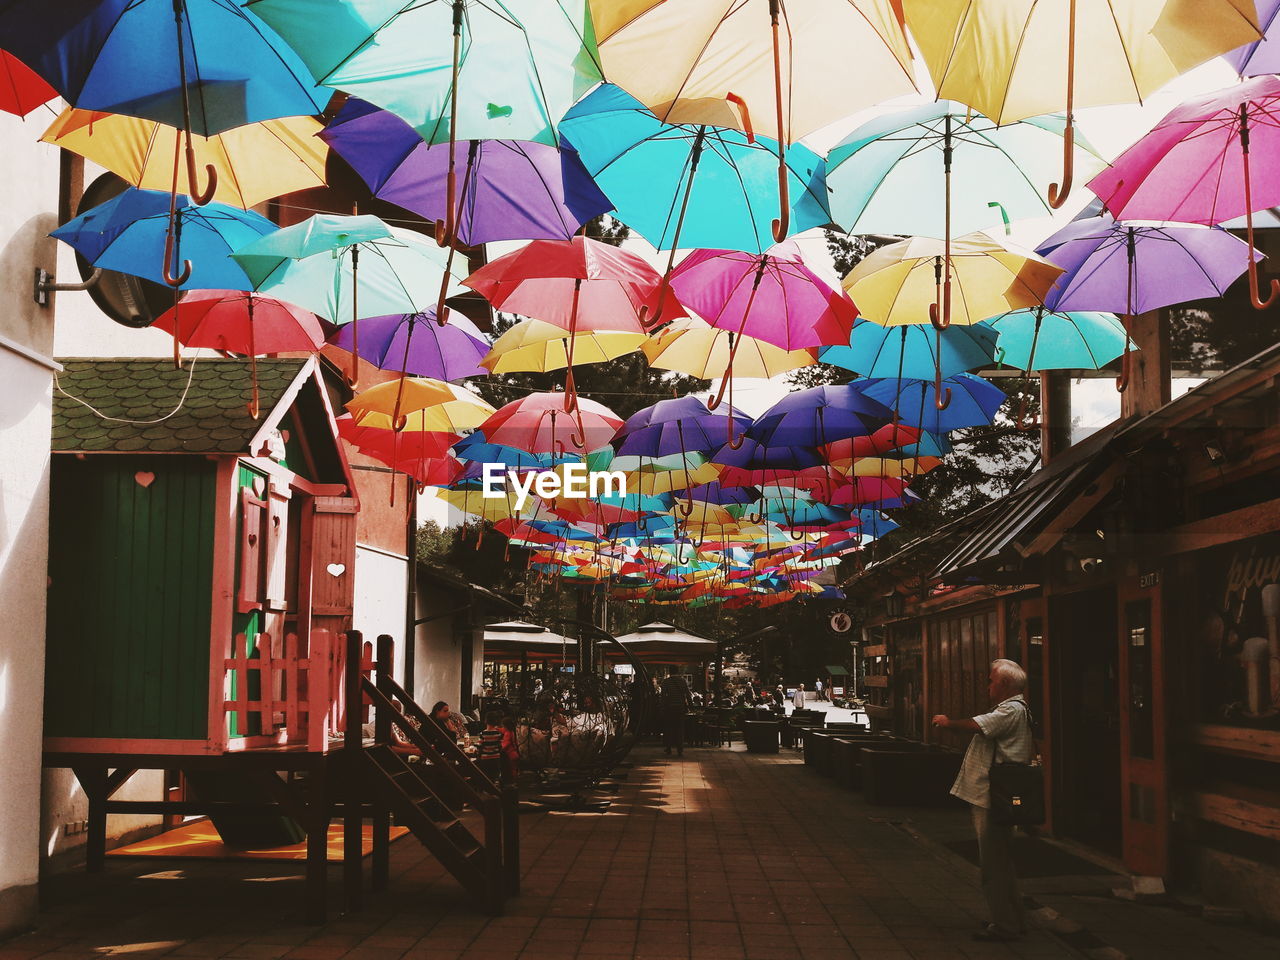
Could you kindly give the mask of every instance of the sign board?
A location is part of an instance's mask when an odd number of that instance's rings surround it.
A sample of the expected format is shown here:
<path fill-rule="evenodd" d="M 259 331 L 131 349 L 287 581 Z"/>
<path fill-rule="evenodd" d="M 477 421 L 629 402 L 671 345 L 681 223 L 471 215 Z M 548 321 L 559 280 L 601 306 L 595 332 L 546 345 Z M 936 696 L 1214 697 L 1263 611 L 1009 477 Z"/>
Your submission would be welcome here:
<path fill-rule="evenodd" d="M 842 636 L 851 632 L 854 625 L 854 621 L 852 616 L 848 610 L 842 608 L 832 611 L 829 617 L 828 624 L 828 628 L 831 633 L 837 636 Z"/>

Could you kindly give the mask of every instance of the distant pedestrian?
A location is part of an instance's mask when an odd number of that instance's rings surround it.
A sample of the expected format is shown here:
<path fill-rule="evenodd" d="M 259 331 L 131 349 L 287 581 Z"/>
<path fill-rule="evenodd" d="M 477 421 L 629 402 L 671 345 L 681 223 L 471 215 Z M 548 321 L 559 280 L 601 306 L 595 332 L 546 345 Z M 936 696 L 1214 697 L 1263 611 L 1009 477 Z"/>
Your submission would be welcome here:
<path fill-rule="evenodd" d="M 990 712 L 968 719 L 953 720 L 944 715 L 933 716 L 933 726 L 945 729 L 969 730 L 975 733 L 967 749 L 960 772 L 950 792 L 970 804 L 978 844 L 983 890 L 991 915 L 990 922 L 973 935 L 975 939 L 987 941 L 1006 941 L 1018 939 L 1026 933 L 1022 902 L 1012 858 L 1012 825 L 993 823 L 990 816 L 990 771 L 993 764 L 999 762 L 1030 763 L 1034 750 L 1029 709 L 1025 700 L 1026 674 L 1022 667 L 1008 659 L 996 659 L 990 667 L 988 694 L 994 706 Z"/>
<path fill-rule="evenodd" d="M 677 751 L 677 755 L 683 757 L 685 719 L 691 703 L 690 687 L 683 676 L 672 674 L 662 680 L 660 686 L 660 706 L 665 754 L 669 756 L 674 746 Z"/>
<path fill-rule="evenodd" d="M 805 689 L 803 684 L 799 684 L 795 690 L 792 697 L 793 711 L 804 710 L 806 701 L 805 694 Z"/>
<path fill-rule="evenodd" d="M 815 688 L 816 698 L 819 700 L 825 700 L 824 691 L 824 683 L 820 678 L 815 681 Z"/>

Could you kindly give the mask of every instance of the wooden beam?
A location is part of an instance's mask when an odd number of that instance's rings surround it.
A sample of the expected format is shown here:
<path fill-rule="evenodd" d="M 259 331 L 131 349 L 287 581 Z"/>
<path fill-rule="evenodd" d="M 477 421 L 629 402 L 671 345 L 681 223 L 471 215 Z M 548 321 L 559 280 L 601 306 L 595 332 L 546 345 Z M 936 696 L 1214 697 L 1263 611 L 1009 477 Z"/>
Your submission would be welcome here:
<path fill-rule="evenodd" d="M 1280 806 L 1276 805 L 1276 794 L 1240 788 L 1231 788 L 1230 792 L 1196 792 L 1193 797 L 1193 803 L 1197 816 L 1201 819 L 1237 830 L 1273 840 L 1280 840 Z"/>
<path fill-rule="evenodd" d="M 1026 545 L 1015 540 L 1011 546 L 1024 558 L 1044 553 L 1059 541 L 1063 533 L 1082 521 L 1087 515 L 1110 491 L 1125 469 L 1125 465 L 1121 460 L 1112 463 L 1078 496 L 1056 513 L 1048 525 Z"/>
<path fill-rule="evenodd" d="M 1194 727 L 1191 740 L 1194 744 L 1212 751 L 1261 760 L 1280 763 L 1280 731 L 1272 731 L 1213 724 L 1202 724 Z"/>
<path fill-rule="evenodd" d="M 1188 523 L 1149 537 L 1134 538 L 1142 552 L 1150 556 L 1161 556 L 1199 550 L 1230 543 L 1273 532 L 1280 531 L 1280 501 L 1273 500 Z"/>

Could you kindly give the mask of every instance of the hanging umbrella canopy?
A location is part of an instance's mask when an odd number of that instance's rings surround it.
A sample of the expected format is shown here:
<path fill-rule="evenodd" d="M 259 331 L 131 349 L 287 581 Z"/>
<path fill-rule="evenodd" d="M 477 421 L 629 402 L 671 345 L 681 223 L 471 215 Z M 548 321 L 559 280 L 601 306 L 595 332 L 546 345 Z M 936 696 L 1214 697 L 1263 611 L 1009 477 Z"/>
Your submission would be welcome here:
<path fill-rule="evenodd" d="M 1233 66 L 1242 77 L 1250 77 L 1280 73 L 1280 22 L 1276 19 L 1280 9 L 1280 0 L 1258 0 L 1257 9 L 1260 25 L 1264 33 L 1263 38 L 1243 45 L 1224 55 L 1224 59 Z"/>
<path fill-rule="evenodd" d="M 312 117 L 293 117 L 246 124 L 209 137 L 192 137 L 196 165 L 213 167 L 218 172 L 212 200 L 246 209 L 283 194 L 324 185 L 327 148 L 316 137 L 322 125 Z M 137 188 L 168 191 L 172 182 L 174 152 L 182 132 L 176 127 L 137 117 L 66 108 L 42 136 L 42 141 L 67 149 L 114 172 Z"/>
<path fill-rule="evenodd" d="M 47 82 L 16 57 L 0 49 L 0 110 L 22 117 L 56 97 L 58 93 Z"/>
<path fill-rule="evenodd" d="M 676 320 L 651 335 L 642 348 L 651 367 L 672 370 L 702 379 L 713 379 L 723 376 L 728 368 L 733 345 L 738 345 L 733 364 L 734 373 L 741 378 L 770 378 L 779 374 L 811 365 L 816 361 L 812 349 L 787 351 L 765 341 L 749 336 L 737 337 L 729 331 L 713 327 L 695 316 Z"/>
<path fill-rule="evenodd" d="M 529 140 L 555 146 L 557 122 L 571 105 L 602 78 L 585 0 L 424 0 L 408 4 L 401 0 L 365 0 L 357 5 L 343 0 L 250 0 L 246 10 L 262 18 L 298 51 L 317 81 L 394 112 L 408 122 L 428 144 L 475 139 Z M 455 85 L 454 81 L 455 35 L 458 53 Z"/>
<path fill-rule="evenodd" d="M 991 321 L 991 325 L 998 335 L 998 356 L 1003 363 L 1028 371 L 1059 369 L 1099 369 L 1118 357 L 1125 351 L 1128 338 L 1124 327 L 1113 314 L 1097 312 L 1051 312 L 1038 307 L 1033 309 L 1013 311 Z"/>
<path fill-rule="evenodd" d="M 986 380 L 968 373 L 960 373 L 942 380 L 942 389 L 952 393 L 950 405 L 940 409 L 937 404 L 939 389 L 933 380 L 887 379 L 864 381 L 864 389 L 866 397 L 879 401 L 893 410 L 901 423 L 919 428 L 931 434 L 944 434 L 954 429 L 990 424 L 1005 399 L 1005 394 Z M 907 454 L 916 453 L 911 446 L 906 446 Z"/>
<path fill-rule="evenodd" d="M 513 447 L 535 453 L 563 453 L 572 446 L 592 451 L 609 443 L 623 420 L 603 405 L 585 398 L 580 398 L 576 415 L 564 411 L 564 395 L 560 393 L 534 393 L 507 404 L 491 415 L 479 428 L 489 442 Z"/>
<path fill-rule="evenodd" d="M 165 284 L 165 266 L 176 274 L 183 261 L 190 261 L 191 273 L 175 287 L 182 289 L 245 289 L 252 286 L 243 269 L 231 256 L 233 251 L 276 231 L 275 223 L 256 213 L 220 204 L 199 207 L 184 195 L 177 196 L 175 232 L 169 246 L 170 196 L 156 191 L 129 188 L 114 198 L 74 218 L 50 234 L 72 246 L 93 265 Z M 166 263 L 166 250 L 172 258 Z"/>
<path fill-rule="evenodd" d="M 943 100 L 880 116 L 860 126 L 827 154 L 827 176 L 833 219 L 851 233 L 892 233 L 943 237 L 947 207 L 946 172 L 950 163 L 950 224 L 956 236 L 1008 221 L 1044 216 L 1051 212 L 1044 192 L 1058 174 L 1065 120 L 1061 115 L 1036 117 L 1002 126 L 954 101 Z M 1090 176 L 1104 164 L 1084 138 L 1076 138 L 1076 166 Z"/>
<path fill-rule="evenodd" d="M 767 445 L 804 446 L 815 447 L 848 437 L 867 435 L 894 419 L 893 411 L 871 395 L 864 385 L 868 381 L 860 381 L 852 384 L 819 386 L 790 393 L 772 406 L 748 430 L 749 437 Z"/>
<path fill-rule="evenodd" d="M 662 2 L 658 0 L 592 0 L 591 6 L 606 74 L 652 109 L 665 122 L 745 127 L 748 116 L 756 134 L 793 141 L 862 109 L 913 91 L 912 58 L 896 5 L 888 0 L 789 0 L 781 5 L 781 59 L 784 130 L 777 126 L 769 0 L 717 0 L 695 4 Z"/>
<path fill-rule="evenodd" d="M 606 362 L 639 349 L 647 339 L 644 333 L 607 330 L 584 330 L 572 335 L 564 327 L 534 319 L 527 319 L 517 323 L 503 333 L 492 345 L 480 363 L 486 373 L 499 374 L 515 371 L 529 371 L 544 372 L 567 367 L 571 361 L 577 364 Z"/>
<path fill-rule="evenodd" d="M 977 233 L 954 240 L 951 245 L 952 278 L 956 288 L 950 322 L 963 325 L 973 324 L 1008 311 L 1041 303 L 1062 269 L 1034 253 Z M 929 322 L 929 305 L 936 302 L 944 247 L 943 240 L 915 237 L 879 248 L 866 257 L 846 277 L 842 285 L 865 319 L 888 326 Z"/>
<path fill-rule="evenodd" d="M 446 457 L 452 444 L 458 441 L 458 435 L 453 433 L 421 430 L 397 432 L 389 429 L 359 425 L 351 413 L 344 413 L 335 418 L 340 437 L 355 446 L 362 452 L 385 461 L 395 453 L 406 460 L 423 460 Z"/>
<path fill-rule="evenodd" d="M 206 347 L 225 352 L 253 356 L 296 351 L 316 351 L 324 344 L 325 331 L 320 320 L 313 314 L 292 304 L 253 293 L 235 290 L 191 290 L 179 302 L 156 319 L 153 326 L 175 335 L 187 347 Z"/>
<path fill-rule="evenodd" d="M 833 289 L 804 263 L 799 247 L 793 242 L 786 242 L 759 254 L 725 250 L 696 250 L 685 257 L 671 275 L 670 284 L 680 301 L 715 328 L 731 332 L 736 336 L 751 336 L 788 351 L 846 341 L 858 312 L 843 292 Z"/>
<path fill-rule="evenodd" d="M 1105 215 L 1071 222 L 1039 246 L 1037 252 L 1065 269 L 1044 300 L 1047 306 L 1056 311 L 1105 311 L 1136 314 L 1179 303 L 1218 297 L 1245 271 L 1251 250 L 1245 242 L 1223 229 L 1186 224 L 1121 221 Z M 1254 249 L 1252 258 L 1259 261 L 1263 255 Z"/>
<path fill-rule="evenodd" d="M 921 378 L 933 376 L 936 369 L 942 369 L 943 377 L 992 364 L 997 336 L 986 323 L 949 327 L 941 331 L 917 324 L 886 327 L 870 321 L 860 321 L 854 325 L 847 344 L 824 348 L 818 355 L 822 362 L 841 367 L 868 377 L 904 377 Z"/>
<path fill-rule="evenodd" d="M 386 429 L 458 433 L 479 427 L 493 414 L 493 408 L 478 396 L 464 388 L 434 379 L 417 377 L 378 384 L 360 393 L 345 404 L 357 426 L 368 426 Z M 406 422 L 402 424 L 395 423 L 397 409 Z"/>
<path fill-rule="evenodd" d="M 329 339 L 329 343 L 349 351 L 353 350 L 358 327 L 360 356 L 380 369 L 448 381 L 454 381 L 487 374 L 480 362 L 490 347 L 487 338 L 470 320 L 458 313 L 451 313 L 449 322 L 444 325 L 437 324 L 433 309 L 421 314 L 399 314 L 366 318 L 340 326 Z"/>
<path fill-rule="evenodd" d="M 613 439 L 619 456 L 667 457 L 674 454 L 682 456 L 695 452 L 710 452 L 719 448 L 724 442 L 727 420 L 733 415 L 740 431 L 751 423 L 750 417 L 713 412 L 698 398 L 688 395 L 658 402 L 636 412 L 621 425 Z"/>
<path fill-rule="evenodd" d="M 777 141 L 718 126 L 664 122 L 622 88 L 604 84 L 567 112 L 560 128 L 565 141 L 578 151 L 583 163 L 615 208 L 615 215 L 658 249 L 710 247 L 761 252 L 775 243 L 771 224 L 779 209 Z M 790 234 L 826 224 L 831 219 L 827 204 L 823 160 L 807 148 L 796 146 L 786 156 L 790 201 Z"/>
<path fill-rule="evenodd" d="M 418 233 L 389 226 L 376 217 L 318 214 L 301 223 L 278 230 L 252 244 L 242 245 L 234 255 L 250 278 L 255 289 L 299 304 L 335 323 L 345 323 L 355 318 L 377 317 L 400 313 L 423 314 L 434 310 L 447 253 Z M 451 281 L 449 291 L 458 292 L 457 284 Z M 360 287 L 355 294 L 355 279 Z"/>
<path fill-rule="evenodd" d="M 354 98 L 348 101 L 320 135 L 360 176 L 376 196 L 430 220 L 445 220 L 447 209 L 447 180 L 451 151 L 455 168 L 464 171 L 455 187 L 458 208 L 455 213 L 457 239 L 467 246 L 503 240 L 568 239 L 587 221 L 611 209 L 612 205 L 591 179 L 574 151 L 534 142 L 510 140 L 474 140 L 430 146 L 404 120 L 392 113 Z"/>
<path fill-rule="evenodd" d="M 233 0 L 178 0 L 166 0 L 60 0 L 53 4 L 36 0 L 11 0 L 0 7 L 0 32 L 6 48 L 48 81 L 73 107 L 140 117 L 175 127 L 182 127 L 187 99 L 192 132 L 206 137 L 255 121 L 320 114 L 331 95 L 316 85 L 296 53 L 253 14 Z M 188 83 L 185 98 L 182 83 L 184 71 Z"/>

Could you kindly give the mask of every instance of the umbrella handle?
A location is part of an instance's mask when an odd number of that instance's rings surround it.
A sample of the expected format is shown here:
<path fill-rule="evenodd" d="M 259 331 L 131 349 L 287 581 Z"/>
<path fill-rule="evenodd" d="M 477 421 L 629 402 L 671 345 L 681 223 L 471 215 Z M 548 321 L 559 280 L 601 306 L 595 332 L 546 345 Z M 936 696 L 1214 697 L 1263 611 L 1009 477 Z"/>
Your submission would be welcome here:
<path fill-rule="evenodd" d="M 932 325 L 939 331 L 947 329 L 951 324 L 951 285 L 949 279 L 939 287 L 940 292 L 936 301 L 929 304 L 929 318 Z"/>
<path fill-rule="evenodd" d="M 1027 419 L 1026 415 L 1027 409 L 1027 402 L 1025 396 L 1020 396 L 1018 412 L 1016 417 L 1015 428 L 1020 431 L 1035 429 L 1039 428 L 1040 424 L 1038 417 Z"/>
<path fill-rule="evenodd" d="M 779 161 L 778 176 L 779 198 L 779 218 L 772 220 L 772 232 L 774 240 L 779 243 L 785 240 L 789 232 L 789 197 L 788 170 L 785 159 L 785 149 L 779 140 Z"/>
<path fill-rule="evenodd" d="M 1055 210 L 1061 208 L 1065 202 L 1072 188 L 1074 165 L 1074 130 L 1073 119 L 1069 113 L 1063 137 L 1064 150 L 1063 163 L 1063 174 L 1061 183 L 1050 183 L 1048 190 L 1048 202 L 1050 207 Z"/>
<path fill-rule="evenodd" d="M 1257 269 L 1257 263 L 1250 257 L 1248 272 L 1250 298 L 1253 307 L 1258 310 L 1263 310 L 1270 307 L 1280 295 L 1280 281 L 1274 278 L 1270 279 L 1270 292 L 1265 300 L 1260 297 L 1260 287 Z"/>
<path fill-rule="evenodd" d="M 1131 377 L 1131 351 L 1130 340 L 1126 334 L 1126 342 L 1121 364 L 1121 374 L 1116 379 L 1115 384 L 1117 393 L 1124 393 L 1128 388 Z"/>
<path fill-rule="evenodd" d="M 207 205 L 212 199 L 217 190 L 218 182 L 218 174 L 214 165 L 205 163 L 205 167 L 208 183 L 203 191 L 198 188 L 198 174 L 194 151 L 191 144 L 189 130 L 186 135 L 185 155 L 187 172 L 188 193 L 193 203 L 198 206 Z"/>
<path fill-rule="evenodd" d="M 175 241 L 172 221 L 166 235 L 164 249 L 163 278 L 166 284 L 176 289 L 180 287 L 189 280 L 192 272 L 192 264 L 190 260 L 183 260 L 181 269 L 175 277 L 170 268 L 174 260 Z"/>
<path fill-rule="evenodd" d="M 680 514 L 686 519 L 691 516 L 693 509 L 693 502 L 690 496 L 690 499 L 680 501 L 680 502 L 677 508 Z"/>
<path fill-rule="evenodd" d="M 456 174 L 451 163 L 446 178 L 446 209 L 444 217 L 436 223 L 434 234 L 437 244 L 442 247 L 451 245 L 456 231 L 456 218 L 454 212 L 454 207 L 456 199 Z"/>

